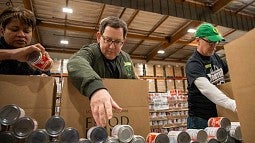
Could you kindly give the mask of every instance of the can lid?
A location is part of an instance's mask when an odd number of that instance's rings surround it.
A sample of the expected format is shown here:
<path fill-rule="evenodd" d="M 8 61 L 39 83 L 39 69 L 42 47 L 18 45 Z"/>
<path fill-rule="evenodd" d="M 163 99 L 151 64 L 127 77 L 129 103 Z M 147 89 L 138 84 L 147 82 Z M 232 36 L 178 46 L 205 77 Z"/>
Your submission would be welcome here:
<path fill-rule="evenodd" d="M 93 143 L 96 142 L 103 142 L 107 139 L 108 135 L 106 129 L 102 127 L 98 126 L 97 127 L 93 127 L 89 129 L 90 131 L 91 130 L 90 134 L 88 130 L 88 140 L 89 139 L 90 139 L 92 143 L 93 141 Z"/>
<path fill-rule="evenodd" d="M 189 134 L 187 132 L 181 131 L 183 132 L 180 132 L 177 138 L 177 141 L 181 143 L 190 143 L 191 139 Z"/>
<path fill-rule="evenodd" d="M 134 135 L 134 136 L 130 143 L 145 143 L 145 140 L 142 136 L 138 135 Z"/>
<path fill-rule="evenodd" d="M 49 137 L 45 130 L 41 129 L 38 129 L 34 131 L 28 136 L 27 143 L 48 143 L 49 141 Z"/>
<path fill-rule="evenodd" d="M 79 143 L 92 143 L 89 139 L 81 138 L 79 139 Z"/>
<path fill-rule="evenodd" d="M 45 129 L 46 131 L 49 135 L 54 137 L 59 135 L 64 129 L 65 125 L 65 122 L 63 118 L 57 115 L 55 115 L 53 116 L 47 120 L 46 124 L 45 125 Z"/>
<path fill-rule="evenodd" d="M 13 126 L 13 130 L 14 136 L 20 139 L 28 137 L 30 133 L 36 129 L 37 127 L 37 122 L 33 119 L 29 117 L 22 117 L 20 118 L 15 122 Z"/>
<path fill-rule="evenodd" d="M 208 137 L 207 132 L 205 132 L 205 131 L 201 129 L 202 130 L 199 130 L 197 134 L 197 138 L 198 142 L 204 142 L 202 143 L 206 142 Z"/>
<path fill-rule="evenodd" d="M 169 139 L 167 135 L 162 133 L 161 133 L 157 135 L 155 139 L 154 143 L 168 143 L 169 141 Z"/>
<path fill-rule="evenodd" d="M 18 139 L 16 138 L 15 137 L 11 131 L 3 131 L 5 132 L 0 132 L 0 141 L 4 143 L 18 143 Z"/>
<path fill-rule="evenodd" d="M 0 111 L 0 123 L 4 125 L 10 125 L 17 121 L 19 118 L 21 114 L 20 107 L 16 106 L 18 105 L 11 104 L 13 105 L 7 105 L 1 108 Z"/>
<path fill-rule="evenodd" d="M 60 142 L 63 143 L 77 143 L 79 140 L 79 134 L 78 132 L 75 128 L 69 127 L 65 129 L 64 130 L 61 134 L 60 137 Z"/>
<path fill-rule="evenodd" d="M 120 125 L 120 127 L 118 133 L 118 139 L 122 142 L 130 142 L 132 139 L 134 135 L 134 132 L 131 126 L 127 125 Z"/>
<path fill-rule="evenodd" d="M 226 129 L 222 128 L 218 128 L 216 136 L 218 141 L 221 142 L 223 142 L 227 139 L 228 135 L 228 131 L 227 133 Z"/>

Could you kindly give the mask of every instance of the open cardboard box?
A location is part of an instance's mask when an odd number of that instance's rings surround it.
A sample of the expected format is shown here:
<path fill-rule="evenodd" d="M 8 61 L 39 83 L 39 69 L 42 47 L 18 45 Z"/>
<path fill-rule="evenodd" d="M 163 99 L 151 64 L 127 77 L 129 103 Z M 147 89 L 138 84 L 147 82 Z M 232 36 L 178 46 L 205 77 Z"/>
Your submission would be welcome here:
<path fill-rule="evenodd" d="M 32 118 L 36 120 L 38 124 L 38 128 L 44 128 L 46 122 L 48 118 L 52 117 L 53 105 L 53 101 L 56 89 L 55 82 L 53 77 L 30 76 L 7 75 L 0 75 L 0 98 L 1 96 L 0 104 L 0 108 L 7 105 L 11 104 L 15 104 L 25 110 L 25 116 L 31 117 Z"/>
<path fill-rule="evenodd" d="M 113 118 L 108 121 L 108 125 L 106 127 L 109 136 L 111 135 L 111 131 L 114 126 L 118 124 L 129 124 L 133 129 L 135 134 L 141 135 L 145 138 L 150 131 L 149 119 L 148 96 L 148 85 L 147 81 L 142 80 L 124 79 L 102 79 L 105 85 L 109 91 L 115 101 L 124 109 L 123 112 L 119 113 L 114 112 Z M 81 137 L 87 137 L 86 134 L 89 129 L 90 128 L 96 125 L 91 113 L 90 104 L 88 98 L 80 94 L 78 90 L 74 87 L 68 78 L 64 78 L 63 91 L 61 98 L 60 116 L 63 117 L 66 123 L 66 126 L 75 127 L 79 132 Z"/>
<path fill-rule="evenodd" d="M 255 124 L 254 119 L 255 121 L 255 110 L 254 106 L 255 96 L 255 62 L 254 58 L 255 52 L 255 28 L 241 37 L 229 43 L 224 46 L 227 60 L 229 67 L 229 72 L 231 80 L 233 94 L 237 104 L 238 117 L 241 125 L 241 129 L 244 143 L 254 143 Z"/>

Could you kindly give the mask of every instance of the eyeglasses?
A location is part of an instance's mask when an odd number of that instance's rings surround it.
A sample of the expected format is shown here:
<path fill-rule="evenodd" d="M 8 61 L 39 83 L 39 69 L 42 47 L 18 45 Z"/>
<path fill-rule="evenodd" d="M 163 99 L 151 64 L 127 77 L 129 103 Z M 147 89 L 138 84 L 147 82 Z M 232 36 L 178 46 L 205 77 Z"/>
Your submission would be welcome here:
<path fill-rule="evenodd" d="M 111 45 L 113 42 L 115 47 L 120 47 L 125 43 L 123 41 L 119 40 L 112 40 L 111 38 L 105 37 L 102 35 L 102 37 L 104 41 L 104 43 L 109 44 L 107 45 Z"/>
<path fill-rule="evenodd" d="M 218 43 L 220 42 L 216 42 L 210 41 L 206 39 L 200 37 L 200 39 L 201 39 L 209 44 L 211 46 L 220 44 Z"/>

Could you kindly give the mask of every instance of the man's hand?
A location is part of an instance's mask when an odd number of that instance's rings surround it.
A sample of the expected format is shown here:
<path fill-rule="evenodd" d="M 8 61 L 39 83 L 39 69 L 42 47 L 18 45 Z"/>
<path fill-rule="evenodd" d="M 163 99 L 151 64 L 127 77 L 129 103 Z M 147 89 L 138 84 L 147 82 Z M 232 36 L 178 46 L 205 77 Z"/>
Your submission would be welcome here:
<path fill-rule="evenodd" d="M 112 108 L 113 108 L 120 112 L 122 109 L 112 98 L 108 91 L 105 89 L 100 89 L 93 94 L 91 98 L 90 103 L 91 108 L 93 117 L 95 120 L 97 125 L 102 126 L 106 126 L 108 119 L 111 119 L 113 114 L 112 112 Z"/>

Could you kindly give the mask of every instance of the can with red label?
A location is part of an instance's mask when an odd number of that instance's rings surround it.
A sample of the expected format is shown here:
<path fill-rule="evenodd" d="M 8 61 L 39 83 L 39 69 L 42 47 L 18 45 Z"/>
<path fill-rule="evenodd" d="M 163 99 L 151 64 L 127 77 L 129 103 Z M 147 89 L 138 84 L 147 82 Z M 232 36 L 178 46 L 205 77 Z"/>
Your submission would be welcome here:
<path fill-rule="evenodd" d="M 48 63 L 50 62 L 48 57 L 46 55 L 41 53 L 41 52 L 34 51 L 33 53 L 32 51 L 32 53 L 28 55 L 28 63 L 29 63 L 35 67 L 41 70 L 47 69 L 50 64 Z"/>
<path fill-rule="evenodd" d="M 213 118 L 209 118 L 208 123 L 208 127 L 221 127 L 227 130 L 228 131 L 229 131 L 231 124 L 230 120 L 228 118 L 224 117 L 211 117 Z"/>
<path fill-rule="evenodd" d="M 171 143 L 190 143 L 191 139 L 188 133 L 183 131 L 169 131 L 168 134 L 169 139 Z"/>
<path fill-rule="evenodd" d="M 158 133 L 152 132 L 148 134 L 146 138 L 146 143 L 169 143 L 169 139 L 167 135 L 162 133 Z"/>
<path fill-rule="evenodd" d="M 228 131 L 227 133 L 226 129 L 219 127 L 207 127 L 203 130 L 207 132 L 208 136 L 208 138 L 214 138 L 218 140 L 216 141 L 223 142 L 227 139 L 228 135 Z"/>

